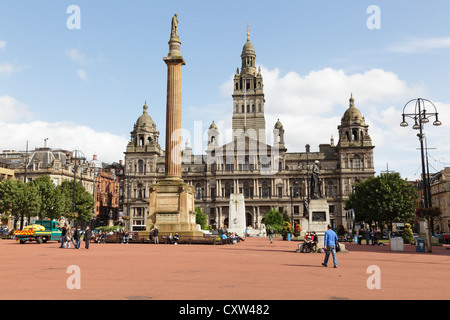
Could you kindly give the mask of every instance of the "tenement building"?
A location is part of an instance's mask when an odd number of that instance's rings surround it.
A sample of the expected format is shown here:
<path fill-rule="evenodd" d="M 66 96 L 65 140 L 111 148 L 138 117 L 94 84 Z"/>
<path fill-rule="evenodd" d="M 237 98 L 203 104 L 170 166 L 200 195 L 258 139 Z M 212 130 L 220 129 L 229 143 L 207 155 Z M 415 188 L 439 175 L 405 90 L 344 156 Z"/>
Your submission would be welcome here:
<path fill-rule="evenodd" d="M 260 68 L 256 68 L 256 55 L 255 50 L 248 36 L 241 55 L 241 68 L 237 70 L 233 80 L 233 88 L 232 141 L 223 145 L 219 145 L 220 132 L 213 120 L 207 132 L 208 141 L 205 154 L 194 155 L 187 142 L 182 154 L 182 177 L 186 183 L 195 188 L 195 205 L 201 208 L 208 218 L 208 224 L 216 228 L 229 226 L 229 217 L 230 195 L 234 193 L 244 194 L 247 227 L 259 228 L 264 221 L 265 214 L 273 207 L 288 215 L 296 223 L 300 223 L 307 211 L 305 207 L 309 198 L 308 180 L 313 163 L 318 160 L 321 168 L 322 186 L 322 193 L 328 202 L 331 222 L 334 226 L 346 225 L 344 205 L 345 201 L 352 192 L 356 181 L 366 179 L 374 175 L 373 146 L 364 117 L 355 105 L 354 97 L 350 96 L 349 105 L 337 127 L 339 139 L 336 145 L 332 137 L 330 143 L 319 144 L 319 152 L 311 152 L 308 144 L 304 151 L 288 152 L 285 143 L 285 131 L 280 119 L 266 130 L 263 77 Z M 137 119 L 125 152 L 124 202 L 124 213 L 130 217 L 130 224 L 133 231 L 145 230 L 148 218 L 150 187 L 164 178 L 165 154 L 159 143 L 159 132 L 149 113 L 149 108 L 145 102 L 142 115 Z M 273 135 L 273 146 L 266 143 L 267 132 Z M 330 137 L 334 133 L 330 129 Z M 309 226 L 301 226 L 303 230 Z"/>
<path fill-rule="evenodd" d="M 92 195 L 95 201 L 95 207 L 93 213 L 94 220 L 90 221 L 93 226 L 106 225 L 112 221 L 116 221 L 120 220 L 119 193 L 120 180 L 122 175 L 121 163 L 106 164 L 97 160 L 96 154 L 91 161 L 87 160 L 82 152 L 77 150 L 73 151 L 50 148 L 47 144 L 47 139 L 45 139 L 45 143 L 43 147 L 38 147 L 30 151 L 3 150 L 0 154 L 0 181 L 4 178 L 3 170 L 7 170 L 7 178 L 14 178 L 23 181 L 30 182 L 38 178 L 48 176 L 55 186 L 59 186 L 65 181 L 74 181 L 84 187 L 84 189 Z M 3 166 L 7 168 L 1 168 Z"/>

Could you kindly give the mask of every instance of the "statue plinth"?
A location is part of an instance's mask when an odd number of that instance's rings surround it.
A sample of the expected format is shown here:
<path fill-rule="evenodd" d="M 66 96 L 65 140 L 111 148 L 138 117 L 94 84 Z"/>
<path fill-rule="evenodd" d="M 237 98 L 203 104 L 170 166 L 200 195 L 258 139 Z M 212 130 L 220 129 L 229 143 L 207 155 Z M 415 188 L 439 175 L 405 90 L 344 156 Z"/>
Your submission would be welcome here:
<path fill-rule="evenodd" d="M 194 202 L 194 187 L 188 185 L 181 180 L 173 179 L 166 179 L 151 186 L 150 191 L 150 198 L 149 217 L 146 231 L 149 232 L 152 226 L 156 224 L 159 230 L 160 235 L 167 235 L 177 233 L 181 236 L 203 236 L 203 232 L 198 230 L 197 231 L 196 216 Z"/>
<path fill-rule="evenodd" d="M 311 199 L 309 205 L 308 216 L 309 214 L 308 220 L 309 224 L 308 229 L 304 231 L 309 232 L 315 231 L 318 238 L 318 248 L 322 248 L 324 245 L 324 235 L 327 230 L 328 223 L 330 225 L 329 207 L 328 203 L 326 199 Z"/>

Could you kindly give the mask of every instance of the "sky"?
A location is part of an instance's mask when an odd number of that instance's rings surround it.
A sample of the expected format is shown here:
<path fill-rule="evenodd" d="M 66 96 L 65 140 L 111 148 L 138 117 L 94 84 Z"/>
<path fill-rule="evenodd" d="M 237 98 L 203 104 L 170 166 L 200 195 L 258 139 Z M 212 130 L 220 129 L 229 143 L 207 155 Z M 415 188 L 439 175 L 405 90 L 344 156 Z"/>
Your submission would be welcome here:
<path fill-rule="evenodd" d="M 448 21 L 450 2 L 446 0 L 422 1 L 307 0 L 249 1 L 180 1 L 118 0 L 114 1 L 50 0 L 0 0 L 0 150 L 25 150 L 27 141 L 30 149 L 44 146 L 44 138 L 50 147 L 82 151 L 89 160 L 96 154 L 99 160 L 110 163 L 122 160 L 135 122 L 142 113 L 145 101 L 160 133 L 160 144 L 164 149 L 167 68 L 162 58 L 168 55 L 171 21 L 174 13 L 178 13 L 178 34 L 181 41 L 181 52 L 186 62 L 182 69 L 182 115 L 183 141 L 188 141 L 197 155 L 205 152 L 207 127 L 214 121 L 221 131 L 221 143 L 229 142 L 232 114 L 232 78 L 241 63 L 240 57 L 249 25 L 251 41 L 256 51 L 256 65 L 261 67 L 265 94 L 265 117 L 269 143 L 272 129 L 278 119 L 284 124 L 287 152 L 305 152 L 305 144 L 310 144 L 312 153 L 319 150 L 319 144 L 330 143 L 331 136 L 338 142 L 338 126 L 353 94 L 356 106 L 365 118 L 373 144 L 376 176 L 387 170 L 399 172 L 404 179 L 420 180 L 421 168 L 419 142 L 411 119 L 407 128 L 400 127 L 404 106 L 406 114 L 414 112 L 414 105 L 406 102 L 419 98 L 429 99 L 434 105 L 426 105 L 427 111 L 434 112 L 435 105 L 442 126 L 432 126 L 433 118 L 424 128 L 428 149 L 430 172 L 436 172 L 450 165 L 450 144 L 446 141 L 450 134 L 450 25 Z"/>

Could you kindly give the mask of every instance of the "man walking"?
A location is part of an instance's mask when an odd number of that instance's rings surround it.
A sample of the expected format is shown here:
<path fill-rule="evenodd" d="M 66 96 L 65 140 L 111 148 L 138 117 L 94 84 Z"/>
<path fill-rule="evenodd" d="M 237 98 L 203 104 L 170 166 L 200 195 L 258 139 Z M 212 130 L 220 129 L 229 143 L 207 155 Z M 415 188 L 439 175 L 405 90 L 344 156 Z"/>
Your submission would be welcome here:
<path fill-rule="evenodd" d="M 88 249 L 89 249 L 89 244 L 92 233 L 91 232 L 89 225 L 87 225 L 84 233 L 85 248 Z"/>
<path fill-rule="evenodd" d="M 158 235 L 159 231 L 157 227 L 155 225 L 153 234 L 154 238 L 154 242 L 155 244 L 159 244 L 159 240 Z"/>
<path fill-rule="evenodd" d="M 63 248 L 65 246 L 66 232 L 67 228 L 65 227 L 68 225 L 64 224 L 63 228 L 61 230 L 61 234 L 60 241 L 61 243 L 60 248 Z"/>
<path fill-rule="evenodd" d="M 269 235 L 269 239 L 271 244 L 273 243 L 273 232 L 274 234 L 272 226 L 269 226 L 268 235 Z"/>
<path fill-rule="evenodd" d="M 73 237 L 74 243 L 74 245 L 75 249 L 79 249 L 80 247 L 80 243 L 81 233 L 80 226 L 78 226 L 77 229 L 75 229 Z"/>
<path fill-rule="evenodd" d="M 337 268 L 336 249 L 336 243 L 338 240 L 336 233 L 331 229 L 331 225 L 327 225 L 327 231 L 325 232 L 324 241 L 325 258 L 323 263 L 321 264 L 326 267 L 328 263 L 330 252 L 332 253 L 334 268 Z"/>

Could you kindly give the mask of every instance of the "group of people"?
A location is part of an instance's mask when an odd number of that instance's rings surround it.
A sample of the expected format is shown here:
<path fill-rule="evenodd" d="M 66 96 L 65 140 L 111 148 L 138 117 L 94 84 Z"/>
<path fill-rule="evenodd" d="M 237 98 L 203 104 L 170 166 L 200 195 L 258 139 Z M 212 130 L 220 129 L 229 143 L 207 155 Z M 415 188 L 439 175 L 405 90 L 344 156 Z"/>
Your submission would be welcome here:
<path fill-rule="evenodd" d="M 304 238 L 304 244 L 303 248 L 304 252 L 309 252 L 316 251 L 318 246 L 318 238 L 315 231 L 311 232 L 307 232 Z"/>
<path fill-rule="evenodd" d="M 159 238 L 159 229 L 155 225 L 150 231 L 148 239 L 151 244 L 152 241 L 155 245 L 160 243 Z M 162 242 L 169 244 L 173 244 L 177 245 L 180 239 L 180 237 L 178 233 L 172 234 L 174 233 L 171 233 L 167 236 L 163 236 Z"/>
<path fill-rule="evenodd" d="M 81 228 L 79 225 L 77 228 L 73 227 L 69 227 L 65 223 L 61 230 L 61 236 L 60 241 L 61 243 L 60 248 L 70 248 L 71 242 L 74 246 L 74 249 L 79 249 L 81 244 L 81 239 L 85 240 L 85 249 L 89 249 L 89 243 L 92 236 L 92 232 L 89 226 L 86 226 L 85 230 L 81 230 Z"/>
<path fill-rule="evenodd" d="M 236 233 L 230 232 L 224 232 L 220 234 L 220 236 L 222 243 L 227 244 L 235 244 L 241 241 L 246 241 Z"/>
<path fill-rule="evenodd" d="M 166 242 L 170 244 L 172 243 L 176 245 L 177 245 L 180 238 L 179 234 L 177 233 L 176 232 L 174 236 L 171 232 L 168 237 L 167 235 L 166 241 L 167 240 Z"/>
<path fill-rule="evenodd" d="M 372 243 L 372 245 L 378 245 L 378 239 L 379 239 L 381 234 L 380 230 L 376 229 L 368 230 L 370 229 L 364 230 L 366 229 L 360 229 L 362 230 L 358 230 L 357 233 L 358 237 L 364 235 L 366 240 L 366 244 L 369 245 L 370 240 Z M 359 244 L 362 244 L 362 241 L 359 241 Z"/>
<path fill-rule="evenodd" d="M 149 239 L 148 239 L 151 243 L 152 241 L 156 244 L 159 244 L 159 230 L 155 225 L 150 231 L 149 235 Z"/>

